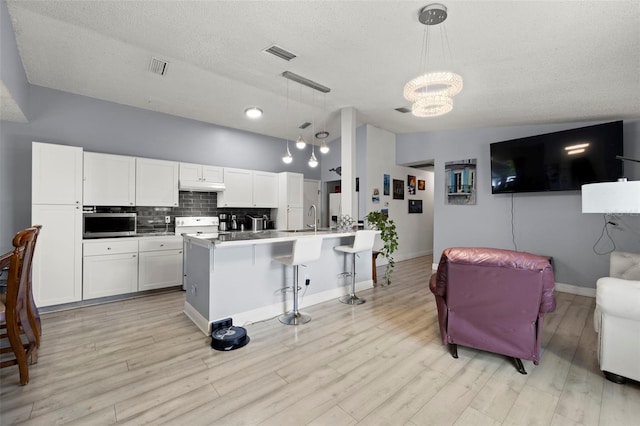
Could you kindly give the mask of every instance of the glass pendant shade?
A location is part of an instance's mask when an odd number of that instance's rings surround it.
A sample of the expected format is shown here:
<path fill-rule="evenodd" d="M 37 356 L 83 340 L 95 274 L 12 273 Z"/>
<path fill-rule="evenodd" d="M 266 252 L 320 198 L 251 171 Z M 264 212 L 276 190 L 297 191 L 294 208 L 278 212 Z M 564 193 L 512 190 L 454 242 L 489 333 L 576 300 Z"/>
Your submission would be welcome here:
<path fill-rule="evenodd" d="M 328 153 L 330 149 L 329 148 L 325 141 L 323 141 L 320 148 L 320 152 L 323 154 L 324 154 Z"/>
<path fill-rule="evenodd" d="M 306 142 L 300 134 L 296 141 L 296 147 L 299 149 L 304 149 L 306 146 Z"/>
<path fill-rule="evenodd" d="M 282 157 L 282 161 L 286 164 L 290 164 L 292 162 L 293 158 L 290 152 L 289 147 L 287 142 L 287 150 L 286 154 Z"/>
<path fill-rule="evenodd" d="M 309 166 L 313 168 L 317 167 L 318 163 L 316 156 L 314 151 L 312 151 L 312 154 L 308 164 L 309 164 Z"/>

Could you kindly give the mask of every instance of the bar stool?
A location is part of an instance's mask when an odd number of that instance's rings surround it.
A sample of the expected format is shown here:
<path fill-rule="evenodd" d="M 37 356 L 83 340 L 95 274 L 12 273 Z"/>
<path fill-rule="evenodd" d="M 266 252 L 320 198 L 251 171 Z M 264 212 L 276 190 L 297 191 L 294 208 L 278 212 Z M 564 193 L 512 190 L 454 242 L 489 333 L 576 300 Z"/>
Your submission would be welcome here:
<path fill-rule="evenodd" d="M 351 246 L 346 245 L 335 247 L 335 250 L 340 251 L 346 254 L 351 252 L 352 256 L 352 271 L 343 273 L 344 276 L 351 276 L 352 280 L 350 294 L 344 296 L 339 299 L 339 301 L 346 304 L 357 305 L 365 303 L 365 299 L 359 298 L 355 295 L 355 281 L 356 283 L 355 274 L 356 276 L 355 262 L 357 253 L 372 250 L 376 233 L 376 230 L 361 230 L 356 232 L 353 245 Z"/>
<path fill-rule="evenodd" d="M 273 260 L 286 265 L 293 266 L 293 309 L 279 317 L 279 321 L 284 324 L 291 325 L 305 324 L 311 320 L 310 315 L 303 313 L 298 310 L 298 283 L 299 279 L 298 274 L 298 266 L 304 263 L 307 263 L 319 259 L 321 253 L 322 237 L 302 237 L 295 240 L 293 244 L 292 255 L 274 257 Z"/>

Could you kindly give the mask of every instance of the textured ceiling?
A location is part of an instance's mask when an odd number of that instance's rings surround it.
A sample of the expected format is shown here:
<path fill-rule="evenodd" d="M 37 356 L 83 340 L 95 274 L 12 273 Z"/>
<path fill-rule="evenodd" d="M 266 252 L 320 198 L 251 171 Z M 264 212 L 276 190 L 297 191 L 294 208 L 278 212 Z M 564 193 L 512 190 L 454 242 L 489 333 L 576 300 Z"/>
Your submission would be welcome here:
<path fill-rule="evenodd" d="M 350 105 L 358 111 L 358 121 L 399 133 L 572 121 L 640 118 L 640 1 L 447 1 L 449 17 L 445 22 L 451 59 L 442 60 L 440 38 L 432 38 L 429 70 L 446 66 L 464 77 L 464 90 L 454 98 L 454 111 L 439 118 L 420 118 L 394 111 L 396 107 L 410 107 L 401 94 L 405 82 L 418 75 L 424 27 L 417 20 L 418 11 L 429 2 L 393 1 L 46 1 L 7 0 L 20 53 L 29 83 L 82 95 L 273 136 L 295 138 L 303 121 L 315 122 L 315 132 L 327 127 L 333 140 L 339 133 L 339 109 Z M 331 88 L 327 96 L 290 82 L 287 114 L 287 81 L 280 74 L 287 69 Z M 262 51 L 273 43 L 298 55 L 289 63 Z M 152 56 L 169 61 L 167 76 L 154 75 L 147 70 Z M 266 111 L 263 119 L 251 121 L 243 117 L 244 108 L 255 105 Z"/>

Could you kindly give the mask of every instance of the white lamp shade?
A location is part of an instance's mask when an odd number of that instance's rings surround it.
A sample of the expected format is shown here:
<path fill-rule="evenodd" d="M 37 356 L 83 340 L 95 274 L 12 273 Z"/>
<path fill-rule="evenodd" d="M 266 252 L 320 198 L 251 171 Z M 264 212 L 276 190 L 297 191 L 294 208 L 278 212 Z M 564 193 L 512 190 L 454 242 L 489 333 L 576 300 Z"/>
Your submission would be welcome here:
<path fill-rule="evenodd" d="M 617 182 L 611 182 L 595 183 L 582 185 L 582 213 L 640 213 L 640 181 L 619 181 Z"/>

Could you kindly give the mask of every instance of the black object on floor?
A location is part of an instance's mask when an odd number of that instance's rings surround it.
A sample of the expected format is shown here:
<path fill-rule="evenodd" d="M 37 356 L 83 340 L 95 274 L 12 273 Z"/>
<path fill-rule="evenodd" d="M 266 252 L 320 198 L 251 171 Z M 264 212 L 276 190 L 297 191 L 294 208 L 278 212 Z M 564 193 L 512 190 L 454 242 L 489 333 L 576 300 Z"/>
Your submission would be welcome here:
<path fill-rule="evenodd" d="M 211 347 L 216 350 L 223 351 L 228 351 L 238 349 L 249 343 L 250 339 L 243 327 L 239 327 L 228 325 L 212 330 L 211 339 Z"/>

